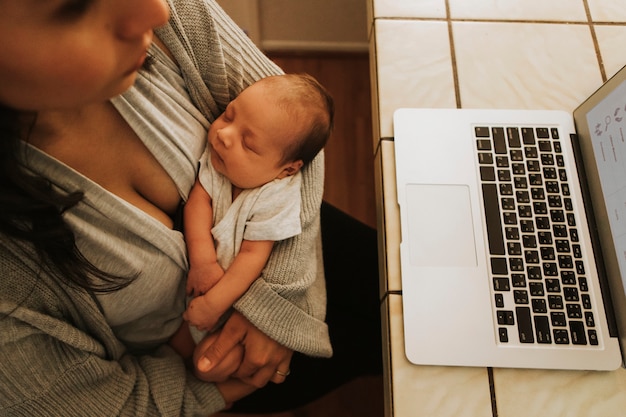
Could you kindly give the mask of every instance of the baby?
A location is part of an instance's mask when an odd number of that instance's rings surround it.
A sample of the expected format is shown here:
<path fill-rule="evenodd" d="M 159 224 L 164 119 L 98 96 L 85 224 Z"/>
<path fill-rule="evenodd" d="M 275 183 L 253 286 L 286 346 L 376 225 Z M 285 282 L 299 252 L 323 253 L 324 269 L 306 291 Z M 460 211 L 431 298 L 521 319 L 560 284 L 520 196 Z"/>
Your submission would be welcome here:
<path fill-rule="evenodd" d="M 190 265 L 186 291 L 192 298 L 183 316 L 189 323 L 196 343 L 204 336 L 193 329 L 205 332 L 212 330 L 221 324 L 220 319 L 260 275 L 271 253 L 274 242 L 292 237 L 300 233 L 301 176 L 300 169 L 314 158 L 325 145 L 332 129 L 334 113 L 333 101 L 325 89 L 311 76 L 289 74 L 264 78 L 248 87 L 228 105 L 224 113 L 212 123 L 208 135 L 207 147 L 200 161 L 200 172 L 184 208 L 184 227 Z"/>

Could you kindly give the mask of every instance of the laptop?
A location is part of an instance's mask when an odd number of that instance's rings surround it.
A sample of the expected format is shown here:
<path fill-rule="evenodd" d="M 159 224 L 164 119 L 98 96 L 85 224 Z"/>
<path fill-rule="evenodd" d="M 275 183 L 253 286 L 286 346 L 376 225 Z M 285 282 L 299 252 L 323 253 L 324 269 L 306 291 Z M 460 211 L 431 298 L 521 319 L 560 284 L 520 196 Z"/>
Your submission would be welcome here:
<path fill-rule="evenodd" d="M 401 226 L 401 263 L 405 350 L 409 362 L 422 365 L 473 366 L 550 369 L 615 370 L 623 364 L 626 321 L 626 66 L 608 81 L 571 114 L 563 111 L 446 109 L 402 108 L 394 112 L 394 135 L 398 200 Z"/>

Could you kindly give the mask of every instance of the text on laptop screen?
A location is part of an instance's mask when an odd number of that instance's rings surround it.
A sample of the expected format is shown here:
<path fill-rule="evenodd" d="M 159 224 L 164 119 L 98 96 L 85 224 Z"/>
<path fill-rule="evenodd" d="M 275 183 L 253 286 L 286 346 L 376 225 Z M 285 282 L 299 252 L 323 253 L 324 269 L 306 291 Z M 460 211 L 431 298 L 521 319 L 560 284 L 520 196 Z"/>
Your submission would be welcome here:
<path fill-rule="evenodd" d="M 624 82 L 610 94 L 589 111 L 586 115 L 587 122 L 592 139 L 594 153 L 606 206 L 611 231 L 616 250 L 623 284 L 626 289 L 626 82 Z"/>

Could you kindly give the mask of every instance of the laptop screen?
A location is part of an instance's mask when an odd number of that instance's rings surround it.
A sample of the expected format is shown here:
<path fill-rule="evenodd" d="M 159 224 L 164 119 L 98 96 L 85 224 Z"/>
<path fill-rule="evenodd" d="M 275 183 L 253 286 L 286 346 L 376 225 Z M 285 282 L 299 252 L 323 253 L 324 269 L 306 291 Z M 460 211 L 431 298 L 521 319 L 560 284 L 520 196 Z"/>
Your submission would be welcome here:
<path fill-rule="evenodd" d="M 578 137 L 578 144 L 580 149 L 586 175 L 582 182 L 587 184 L 603 256 L 615 310 L 617 317 L 626 317 L 626 298 L 624 294 L 626 286 L 626 66 L 593 94 L 588 100 L 575 110 L 574 115 Z"/>

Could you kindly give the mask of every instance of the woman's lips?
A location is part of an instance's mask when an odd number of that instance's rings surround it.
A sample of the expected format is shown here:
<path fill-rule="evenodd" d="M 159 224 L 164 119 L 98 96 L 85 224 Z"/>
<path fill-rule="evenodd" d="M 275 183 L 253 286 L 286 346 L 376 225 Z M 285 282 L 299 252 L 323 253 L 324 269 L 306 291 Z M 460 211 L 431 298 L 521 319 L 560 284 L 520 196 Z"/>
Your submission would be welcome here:
<path fill-rule="evenodd" d="M 129 75 L 137 71 L 142 68 L 143 64 L 144 64 L 147 57 L 147 51 L 144 51 L 143 53 L 132 68 L 127 71 L 126 75 Z"/>

